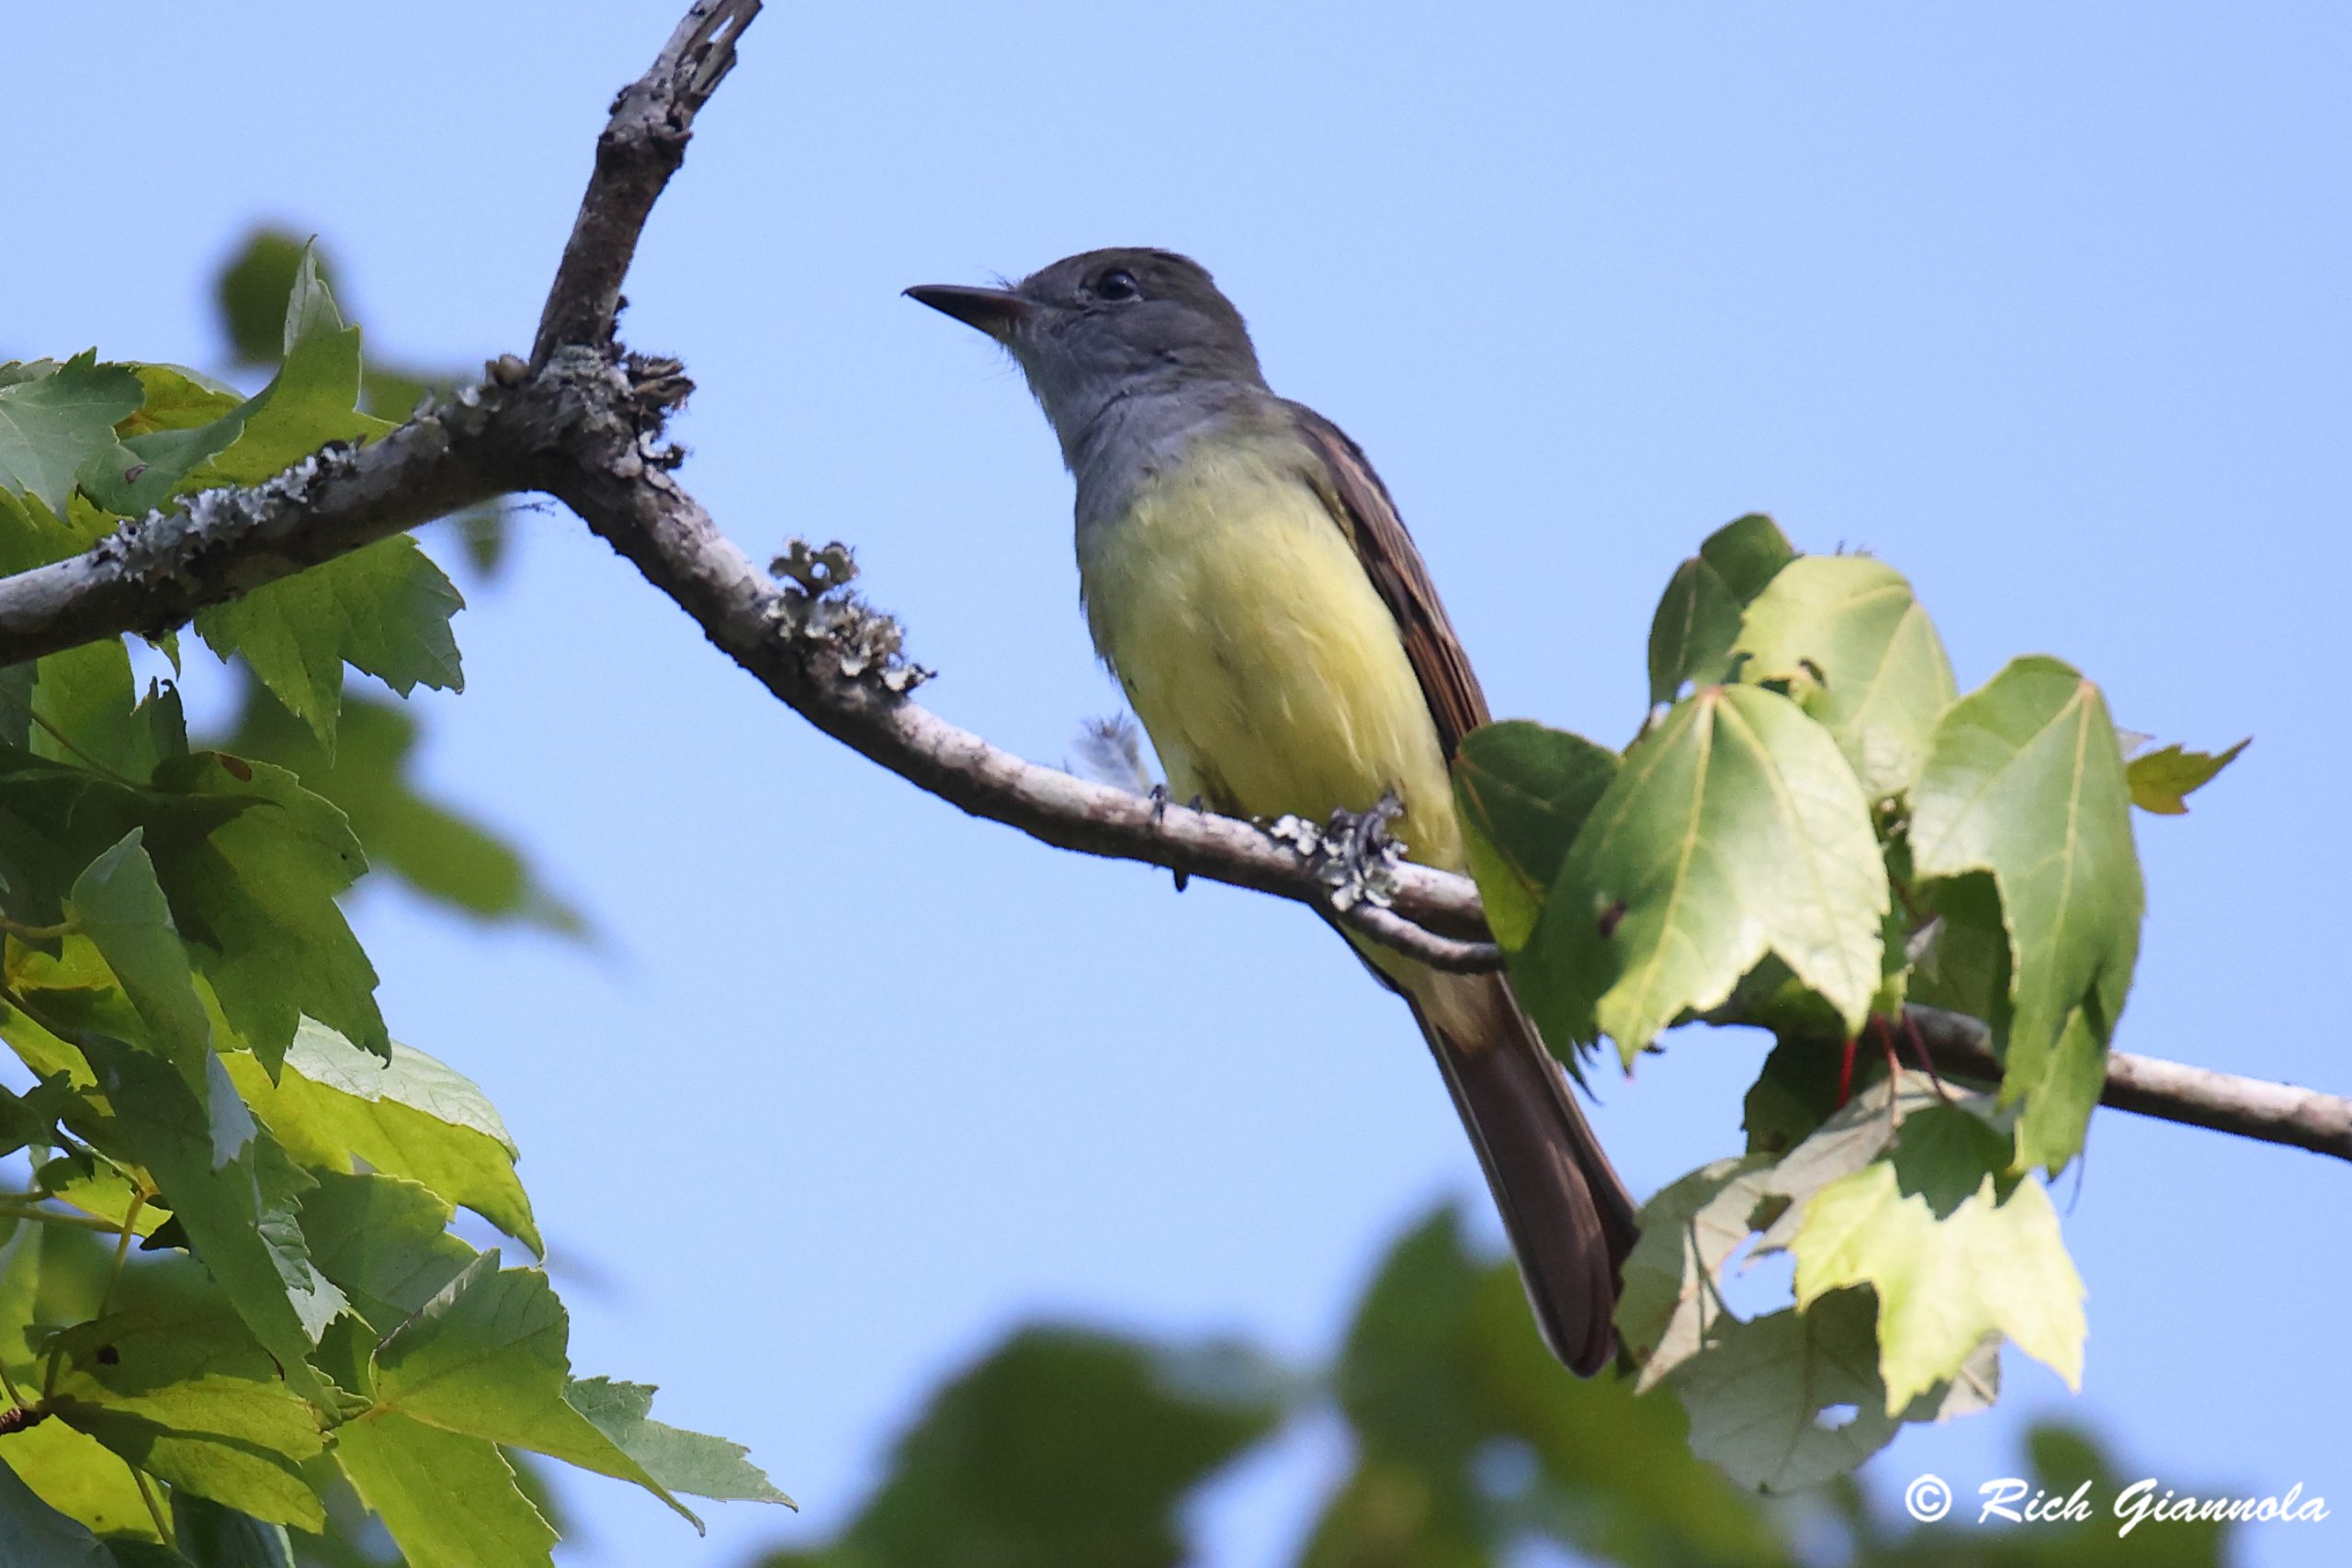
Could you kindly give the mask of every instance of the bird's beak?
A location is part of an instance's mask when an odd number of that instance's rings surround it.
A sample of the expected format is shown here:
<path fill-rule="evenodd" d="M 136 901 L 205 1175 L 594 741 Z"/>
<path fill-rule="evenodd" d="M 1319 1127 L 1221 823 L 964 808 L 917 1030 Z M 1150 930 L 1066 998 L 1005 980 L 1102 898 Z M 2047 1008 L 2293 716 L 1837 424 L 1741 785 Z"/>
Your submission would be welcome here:
<path fill-rule="evenodd" d="M 1033 312 L 1032 303 L 1011 290 L 951 285 L 925 285 L 906 288 L 905 295 L 980 331 L 1001 343 L 1007 342 L 1016 328 Z"/>

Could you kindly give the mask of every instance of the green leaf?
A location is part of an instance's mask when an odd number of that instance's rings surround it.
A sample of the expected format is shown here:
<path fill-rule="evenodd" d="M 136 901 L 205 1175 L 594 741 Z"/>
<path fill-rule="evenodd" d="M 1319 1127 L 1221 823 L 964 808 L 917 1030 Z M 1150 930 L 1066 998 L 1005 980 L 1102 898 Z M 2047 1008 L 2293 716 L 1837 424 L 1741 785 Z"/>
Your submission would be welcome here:
<path fill-rule="evenodd" d="M 198 614 L 196 626 L 207 645 L 224 660 L 239 653 L 272 694 L 311 729 L 322 748 L 332 757 L 345 662 L 378 677 L 404 696 L 420 684 L 441 689 L 462 690 L 460 660 L 448 621 L 463 604 L 462 595 L 411 538 L 401 535 L 309 569 Z"/>
<path fill-rule="evenodd" d="M 1711 687 L 1680 703 L 1636 744 L 1575 839 L 1527 948 L 1512 959 L 1514 986 L 1548 1039 L 1564 1042 L 1609 1033 L 1628 1063 L 1679 1014 L 1716 1007 L 1768 953 L 1778 955 L 1855 1031 L 1880 980 L 1883 921 L 1890 897 L 1867 806 L 1851 772 L 1827 734 L 1786 698 L 1758 687 Z"/>
<path fill-rule="evenodd" d="M 98 365 L 93 349 L 46 373 L 20 379 L 0 381 L 0 486 L 40 499 L 52 514 L 63 514 L 77 470 L 92 454 L 113 446 L 115 423 L 137 410 L 144 395 L 136 377 L 126 366 Z"/>
<path fill-rule="evenodd" d="M 96 1140 L 102 1148 L 146 1167 L 199 1256 L 262 1347 L 277 1359 L 293 1390 L 330 1411 L 341 1404 L 307 1361 L 322 1331 L 346 1305 L 342 1293 L 313 1268 L 299 1222 L 301 1199 L 317 1183 L 290 1161 L 274 1137 L 257 1129 L 236 1157 L 216 1168 L 214 1130 L 205 1107 L 171 1066 L 103 1036 L 86 1036 L 82 1043 L 114 1112 Z M 220 1093 L 214 1100 L 235 1101 L 233 1093 Z"/>
<path fill-rule="evenodd" d="M 17 1452 L 13 1445 L 0 1458 L 0 1543 L 5 1543 L 9 1568 L 115 1568 L 113 1557 L 85 1525 L 53 1509 L 30 1489 L 6 1460 Z"/>
<path fill-rule="evenodd" d="M 323 1447 L 314 1411 L 281 1382 L 277 1366 L 235 1317 L 215 1308 L 175 1313 L 134 1309 L 74 1326 L 59 1337 L 68 1368 L 50 1403 L 57 1417 L 100 1441 L 130 1463 L 171 1484 L 261 1518 L 316 1530 L 324 1523 L 323 1509 L 300 1467 Z"/>
<path fill-rule="evenodd" d="M 1634 1396 L 1630 1379 L 1576 1380 L 1555 1363 L 1535 1332 L 1516 1269 L 1508 1260 L 1476 1257 L 1464 1246 L 1459 1214 L 1446 1208 L 1415 1227 L 1385 1258 L 1351 1327 L 1336 1384 L 1358 1450 L 1357 1469 L 1318 1519 L 1303 1563 L 1344 1568 L 1363 1563 L 1461 1564 L 1473 1568 L 1520 1559 L 1529 1536 L 1555 1541 L 1586 1559 L 1644 1568 L 1767 1568 L 1792 1561 L 1778 1529 L 1712 1469 L 1690 1457 L 1682 1411 L 1671 1401 Z M 1498 1472 L 1522 1479 L 1498 1488 Z"/>
<path fill-rule="evenodd" d="M 1719 529 L 1676 572 L 1655 615 L 1648 647 L 1651 704 L 1673 703 L 1685 681 L 1705 685 L 1724 679 L 1745 607 L 1758 595 L 1780 570 L 1796 558 L 1796 553 L 1772 519 L 1761 514 L 1747 514 Z"/>
<path fill-rule="evenodd" d="M 444 574 L 401 536 L 301 571 L 198 615 L 198 632 L 223 660 L 241 652 L 255 673 L 332 750 L 345 661 L 379 676 L 404 694 L 417 684 L 458 685 L 458 652 L 446 623 L 462 602 Z M 84 475 L 92 492 L 118 511 L 139 512 L 194 489 L 258 483 L 334 441 L 364 441 L 391 426 L 356 410 L 361 388 L 359 332 L 345 325 L 307 245 L 296 257 L 284 313 L 284 355 L 273 381 L 251 400 L 224 412 L 215 397 L 201 404 L 209 419 L 197 423 L 187 388 L 158 377 L 149 394 L 172 400 L 142 432 L 128 434 Z"/>
<path fill-rule="evenodd" d="M 568 1316 L 540 1269 L 499 1270 L 496 1251 L 482 1253 L 379 1345 L 375 1361 L 379 1408 L 453 1431 L 546 1454 L 593 1472 L 637 1483 L 700 1528 L 700 1522 L 639 1463 L 566 1402 Z"/>
<path fill-rule="evenodd" d="M 228 1070 L 252 1106 L 300 1163 L 322 1170 L 348 1171 L 356 1156 L 376 1171 L 413 1179 L 451 1202 L 467 1206 L 539 1253 L 544 1250 L 525 1190 L 514 1173 L 515 1148 L 494 1108 L 474 1083 L 422 1051 L 391 1041 L 390 1062 L 362 1051 L 313 1020 L 303 1020 L 276 1086 L 251 1058 L 231 1058 Z"/>
<path fill-rule="evenodd" d="M 143 829 L 135 829 L 87 866 L 74 883 L 67 904 L 72 915 L 105 958 L 140 1017 L 151 1027 L 162 1055 L 176 1066 L 192 1087 L 202 1092 L 211 1051 L 210 1024 L 195 987 L 193 974 L 151 860 L 141 843 Z"/>
<path fill-rule="evenodd" d="M 1489 926 L 1504 947 L 1521 948 L 1532 933 L 1543 899 L 1578 829 L 1616 773 L 1618 755 L 1580 737 L 1522 720 L 1484 726 L 1463 739 L 1453 764 L 1453 787 L 1472 873 L 1478 883 Z"/>
<path fill-rule="evenodd" d="M 289 231 L 257 227 L 217 277 L 214 288 L 215 300 L 235 359 L 243 365 L 275 365 L 283 355 L 286 303 L 306 258 L 318 277 L 331 279 L 334 268 L 315 249 L 315 242 Z"/>
<path fill-rule="evenodd" d="M 2012 961 L 2009 937 L 2002 917 L 1999 896 L 1990 874 L 1977 873 L 1939 881 L 1914 891 L 1931 919 L 1912 942 L 1914 957 L 1906 981 L 1908 1000 L 1920 1005 L 1941 1008 L 1989 1021 L 2007 1010 Z"/>
<path fill-rule="evenodd" d="M 1802 1312 L 1787 1309 L 1744 1322 L 1725 1321 L 1717 1345 L 1682 1367 L 1675 1384 L 1690 1416 L 1690 1449 L 1746 1488 L 1781 1494 L 1812 1486 L 1850 1470 L 1891 1441 L 1901 1422 L 1887 1411 L 1875 1359 L 1874 1304 L 1868 1292 L 1852 1291 L 1822 1297 Z"/>
<path fill-rule="evenodd" d="M 1464 1245 L 1458 1213 L 1443 1209 L 1415 1228 L 1388 1254 L 1351 1329 L 1337 1385 L 1360 1453 L 1356 1472 L 1319 1520 L 1305 1562 L 1347 1568 L 1364 1563 L 1461 1563 L 1478 1567 L 1521 1559 L 1530 1536 L 1564 1545 L 1582 1559 L 1646 1568 L 1766 1568 L 1794 1562 L 1777 1525 L 1738 1495 L 1718 1472 L 1691 1457 L 1684 1416 L 1676 1402 L 1635 1395 L 1627 1378 L 1575 1379 L 1557 1364 L 1536 1334 L 1515 1267 L 1507 1259 L 1474 1256 Z"/>
<path fill-rule="evenodd" d="M 1095 1333 L 1032 1327 L 1019 1332 L 939 1392 L 895 1450 L 890 1476 L 839 1544 L 842 1559 L 869 1568 L 924 1568 L 945 1562 L 1039 1568 L 1099 1568 L 1107 1563 L 1171 1563 L 1183 1560 L 1179 1512 L 1191 1489 L 1271 1428 L 1276 1413 L 1259 1363 L 1217 1348 L 1175 1356 Z"/>
<path fill-rule="evenodd" d="M 1880 1299 L 1879 1361 L 1889 1415 L 1958 1372 L 1987 1334 L 2002 1333 L 2078 1388 L 2086 1325 L 2081 1303 L 2086 1292 L 2061 1240 L 2058 1220 L 2041 1186 L 2028 1178 L 2001 1198 L 1994 1176 L 1984 1175 L 1975 1191 L 1939 1219 L 1926 1192 L 1905 1190 L 1894 1164 L 1872 1164 L 1814 1194 L 1795 1238 L 1797 1299 L 1802 1308 L 1845 1285 L 1868 1282 Z"/>
<path fill-rule="evenodd" d="M 2133 805 L 2158 815 L 2183 815 L 2188 810 L 2185 797 L 2211 781 L 2251 743 L 2251 736 L 2218 754 L 2185 750 L 2178 743 L 2131 759 L 2125 770 Z"/>
<path fill-rule="evenodd" d="M 2126 1000 L 2137 952 L 2144 897 L 2130 818 L 2129 788 L 2111 719 L 2098 688 L 2059 660 L 2035 656 L 2016 660 L 1946 714 L 1914 795 L 1909 839 L 1916 876 L 1925 881 L 1989 871 L 1996 884 L 2012 949 L 2011 989 L 1988 1021 L 2006 1059 L 2003 1102 L 2010 1104 L 2054 1083 L 2078 1087 L 2083 1077 L 2079 1038 L 2074 1058 L 2061 1060 L 2060 1044 L 2078 1010 L 2095 1044 L 2103 1051 Z M 2079 1148 L 2083 1128 L 2038 1120 L 2030 1160 L 2054 1172 Z"/>
<path fill-rule="evenodd" d="M 32 1325 L 40 1320 L 40 1300 L 46 1226 L 11 1217 L 0 1217 L 0 1363 L 14 1378 L 21 1372 L 29 1377 L 34 1345 L 28 1337 Z"/>
<path fill-rule="evenodd" d="M 105 1221 L 119 1231 L 127 1220 L 133 1234 L 143 1238 L 154 1233 L 169 1216 L 166 1213 L 141 1199 L 139 1188 L 112 1164 L 99 1162 L 79 1151 L 45 1161 L 34 1173 L 39 1189 L 60 1201 Z M 134 1198 L 141 1202 L 136 1215 L 131 1213 Z"/>
<path fill-rule="evenodd" d="M 2106 1041 L 2091 1024 L 2088 1010 L 2079 1007 L 2070 1011 L 2056 1041 L 2034 1076 L 2023 1081 L 2023 1101 L 2016 1124 L 2015 1163 L 2021 1168 L 2041 1168 L 2054 1175 L 2081 1149 L 2088 1120 L 2099 1102 L 2106 1084 L 2108 1061 Z"/>
<path fill-rule="evenodd" d="M 160 1542 L 131 1472 L 122 1459 L 95 1439 L 60 1420 L 47 1420 L 8 1437 L 0 1446 L 0 1470 L 11 1465 L 46 1505 L 114 1544 L 130 1539 Z M 0 1505 L 0 1541 L 15 1541 L 6 1507 Z M 36 1388 L 40 1373 L 30 1374 Z"/>
<path fill-rule="evenodd" d="M 1334 1377 L 1334 1393 L 1362 1450 L 1409 1462 L 1430 1491 L 1431 1514 L 1469 1514 L 1473 1493 L 1465 1467 L 1490 1433 L 1490 1424 L 1464 1377 L 1464 1334 L 1478 1293 L 1477 1268 L 1463 1240 L 1459 1213 L 1447 1205 L 1413 1228 L 1390 1251 L 1357 1308 Z"/>
<path fill-rule="evenodd" d="M 62 919 L 61 894 L 87 863 L 134 829 L 141 829 L 176 930 L 220 1006 L 227 1030 L 274 1068 L 306 1013 L 382 1054 L 390 1047 L 372 994 L 376 976 L 334 901 L 365 866 L 342 815 L 280 769 L 209 753 L 169 759 L 156 769 L 153 788 L 129 787 L 78 767 L 52 765 L 0 750 L 0 863 L 25 874 L 22 891 L 11 877 L 11 917 L 36 925 Z"/>
<path fill-rule="evenodd" d="M 174 367 L 137 367 L 148 400 L 136 417 L 123 422 L 120 443 L 86 459 L 79 476 L 85 490 L 108 510 L 136 516 L 175 496 L 209 487 L 258 483 L 332 441 L 362 441 L 390 427 L 387 422 L 356 412 L 360 392 L 359 333 L 345 326 L 306 247 L 294 260 L 276 334 L 284 344 L 282 361 L 273 381 L 249 400 Z M 275 346 L 266 358 L 282 359 Z"/>
<path fill-rule="evenodd" d="M 247 401 L 234 387 L 185 366 L 158 363 L 137 363 L 129 366 L 140 381 L 143 401 L 135 412 L 117 423 L 118 434 L 126 437 L 202 428 Z"/>
<path fill-rule="evenodd" d="M 0 1156 L 11 1155 L 33 1143 L 54 1145 L 56 1121 L 75 1100 L 75 1089 L 69 1073 L 56 1070 L 41 1078 L 28 1094 L 21 1096 L 0 1087 Z"/>
<path fill-rule="evenodd" d="M 1725 1311 L 1718 1285 L 1724 1262 L 1752 1233 L 1750 1218 L 1768 1190 L 1758 1177 L 1771 1167 L 1770 1157 L 1752 1155 L 1717 1160 L 1677 1180 L 1647 1201 L 1639 1213 L 1639 1240 L 1623 1266 L 1623 1292 L 1613 1317 L 1623 1345 L 1641 1368 L 1635 1393 L 1645 1393 L 1699 1351 Z"/>
<path fill-rule="evenodd" d="M 1631 1380 L 1614 1377 L 1577 1380 L 1558 1366 L 1535 1335 L 1516 1268 L 1506 1258 L 1485 1263 L 1466 1331 L 1472 1378 L 1504 1452 L 1522 1443 L 1537 1461 L 1536 1477 L 1521 1494 L 1495 1499 L 1494 1558 L 1511 1559 L 1511 1548 L 1530 1526 L 1588 1559 L 1639 1568 L 1793 1568 L 1797 1560 L 1779 1522 L 1754 1506 L 1718 1470 L 1691 1455 L 1686 1414 L 1675 1400 L 1635 1394 Z M 1496 1443 L 1483 1448 L 1476 1475 L 1491 1496 Z"/>
<path fill-rule="evenodd" d="M 475 1259 L 475 1249 L 446 1230 L 454 1211 L 428 1190 L 413 1182 L 379 1174 L 356 1175 L 324 1169 L 316 1173 L 319 1187 L 306 1197 L 301 1219 L 315 1267 L 340 1288 L 379 1339 L 428 1304 Z"/>
<path fill-rule="evenodd" d="M 1818 1038 L 1783 1037 L 1777 1042 L 1744 1098 L 1742 1124 L 1748 1152 L 1779 1156 L 1799 1145 L 1841 1107 L 1839 1089 L 1840 1052 Z M 1845 1097 L 1849 1102 L 1854 1090 L 1868 1089 L 1882 1061 L 1858 1046 Z"/>
<path fill-rule="evenodd" d="M 0 484 L 0 576 L 12 575 L 82 553 L 96 540 L 76 525 L 71 514 L 62 521 L 36 497 L 17 495 Z"/>
<path fill-rule="evenodd" d="M 567 1402 L 669 1490 L 718 1500 L 755 1501 L 797 1506 L 772 1484 L 763 1472 L 748 1461 L 748 1450 L 720 1438 L 680 1429 L 649 1418 L 654 1387 L 598 1378 L 569 1382 L 563 1393 Z"/>
<path fill-rule="evenodd" d="M 187 476 L 230 447 L 243 432 L 253 402 L 175 366 L 140 365 L 130 367 L 139 377 L 145 400 L 138 412 L 118 423 L 118 444 L 87 457 L 77 473 L 82 491 L 107 512 L 137 518 L 156 510 L 190 487 Z"/>
<path fill-rule="evenodd" d="M 307 248 L 298 263 L 284 317 L 284 355 L 272 383 L 244 407 L 245 427 L 236 442 L 218 458 L 194 471 L 187 488 L 254 484 L 274 475 L 331 441 L 361 442 L 391 427 L 390 423 L 357 412 L 361 380 L 359 328 L 345 325 L 318 269 L 314 254 Z"/>
<path fill-rule="evenodd" d="M 295 1568 L 290 1541 L 283 1526 L 266 1522 L 180 1489 L 172 1494 L 175 1546 L 197 1568 Z"/>
<path fill-rule="evenodd" d="M 346 693 L 334 755 L 328 756 L 310 730 L 259 688 L 250 688 L 234 730 L 218 749 L 286 767 L 345 814 L 374 870 L 394 874 L 424 896 L 491 919 L 516 919 L 571 934 L 585 930 L 580 915 L 547 890 L 519 852 L 481 827 L 421 793 L 413 776 L 413 753 L 419 736 L 418 721 L 401 707 Z"/>
<path fill-rule="evenodd" d="M 145 784 L 159 761 L 187 750 L 178 694 L 168 687 L 153 689 L 145 702 L 139 702 L 128 651 L 121 638 L 106 638 L 39 660 L 34 667 L 32 698 L 37 723 L 29 737 L 31 752 L 47 760 L 109 771 L 132 784 Z"/>
<path fill-rule="evenodd" d="M 382 1057 L 389 1055 L 389 1037 L 373 995 L 377 976 L 334 900 L 366 867 L 360 848 L 343 815 L 280 769 L 210 752 L 165 762 L 156 773 L 156 784 L 185 802 L 216 801 L 238 809 L 198 841 L 149 842 L 178 928 L 237 1035 L 273 1068 L 307 1014 Z"/>
<path fill-rule="evenodd" d="M 1958 695 L 1944 647 L 1905 578 L 1883 562 L 1861 556 L 1813 556 L 1788 562 L 1746 608 L 1736 644 L 1740 680 L 1752 682 L 1782 682 L 1808 713 L 1829 730 L 1873 802 L 1905 795 L 1917 775 L 1937 721 Z"/>
<path fill-rule="evenodd" d="M 1867 1168 L 1894 1148 L 1905 1127 L 1914 1119 L 1950 1103 L 1972 1110 L 1989 1109 L 1991 1097 L 1969 1090 L 1941 1088 L 1926 1073 L 1905 1068 L 1863 1088 L 1757 1181 L 1764 1195 L 1786 1201 L 1788 1205 L 1764 1230 L 1758 1246 L 1758 1254 L 1785 1249 L 1803 1219 L 1806 1202 L 1822 1189 Z"/>
<path fill-rule="evenodd" d="M 407 1568 L 522 1568 L 549 1564 L 557 1534 L 516 1486 L 514 1472 L 495 1445 L 387 1412 L 345 1424 L 334 1432 L 334 1454 L 363 1501 L 380 1517 L 405 1558 Z"/>

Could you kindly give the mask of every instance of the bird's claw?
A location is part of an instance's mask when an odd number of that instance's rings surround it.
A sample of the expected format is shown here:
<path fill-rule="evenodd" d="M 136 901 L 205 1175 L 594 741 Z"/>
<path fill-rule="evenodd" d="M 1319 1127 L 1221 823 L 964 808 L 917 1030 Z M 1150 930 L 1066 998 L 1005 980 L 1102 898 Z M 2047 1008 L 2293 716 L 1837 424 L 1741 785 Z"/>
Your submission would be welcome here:
<path fill-rule="evenodd" d="M 1151 803 L 1149 820 L 1155 830 L 1163 826 L 1170 797 L 1168 786 L 1163 781 L 1153 784 L 1148 793 Z M 1170 868 L 1175 888 L 1181 894 L 1189 885 L 1189 874 L 1181 868 Z M 1188 809 L 1197 811 L 1204 810 L 1204 797 L 1196 792 L 1186 804 Z"/>
<path fill-rule="evenodd" d="M 1322 875 L 1333 890 L 1333 902 L 1341 911 L 1366 901 L 1384 906 L 1388 900 L 1393 881 L 1392 867 L 1401 856 L 1402 846 L 1387 833 L 1387 825 L 1403 814 L 1403 803 L 1393 791 L 1387 791 L 1363 813 L 1334 811 L 1319 835 L 1317 856 L 1323 862 Z"/>

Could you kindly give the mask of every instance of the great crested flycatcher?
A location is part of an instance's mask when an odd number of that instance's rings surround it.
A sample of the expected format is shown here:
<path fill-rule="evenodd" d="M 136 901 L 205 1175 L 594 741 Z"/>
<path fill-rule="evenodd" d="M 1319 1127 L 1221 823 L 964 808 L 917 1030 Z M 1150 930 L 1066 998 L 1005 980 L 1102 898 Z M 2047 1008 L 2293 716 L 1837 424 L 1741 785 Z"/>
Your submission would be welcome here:
<path fill-rule="evenodd" d="M 1361 450 L 1329 420 L 1269 390 L 1241 316 L 1196 262 L 1162 250 L 1095 250 L 1054 263 L 1009 288 L 917 286 L 908 295 L 990 335 L 1015 357 L 1056 432 L 1076 484 L 1076 541 L 1083 599 L 1093 641 L 1152 739 L 1176 799 L 1198 796 L 1221 813 L 1263 818 L 1365 809 L 1392 790 L 1404 805 L 1397 830 L 1413 860 L 1455 871 L 1466 863 L 1447 769 L 1460 739 L 1489 716 L 1480 688 L 1393 502 Z M 1583 1117 L 1561 1070 L 1498 976 L 1445 974 L 1362 941 L 1358 953 L 1414 1010 L 1492 1187 L 1544 1340 L 1566 1365 L 1588 1375 L 1611 1359 L 1619 1269 L 1635 1236 L 1631 1200 Z"/>

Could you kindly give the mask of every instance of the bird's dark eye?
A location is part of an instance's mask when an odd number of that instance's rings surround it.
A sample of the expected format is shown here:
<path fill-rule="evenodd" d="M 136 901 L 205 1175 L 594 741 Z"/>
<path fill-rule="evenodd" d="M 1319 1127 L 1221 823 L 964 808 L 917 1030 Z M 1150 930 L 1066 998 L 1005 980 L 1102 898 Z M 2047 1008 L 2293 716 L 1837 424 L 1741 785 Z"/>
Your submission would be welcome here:
<path fill-rule="evenodd" d="M 1134 276 L 1125 269 L 1114 269 L 1103 274 L 1095 282 L 1091 290 L 1098 299 L 1107 301 L 1124 301 L 1140 297 L 1140 288 Z"/>

